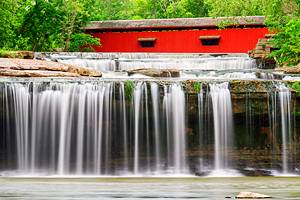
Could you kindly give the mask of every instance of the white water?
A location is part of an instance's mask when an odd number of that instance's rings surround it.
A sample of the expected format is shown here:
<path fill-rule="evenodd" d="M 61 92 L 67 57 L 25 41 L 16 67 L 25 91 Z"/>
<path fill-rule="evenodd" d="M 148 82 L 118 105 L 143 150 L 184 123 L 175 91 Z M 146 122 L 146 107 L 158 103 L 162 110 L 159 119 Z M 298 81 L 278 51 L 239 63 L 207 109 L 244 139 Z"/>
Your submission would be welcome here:
<path fill-rule="evenodd" d="M 177 174 L 187 173 L 188 172 L 186 164 L 186 141 L 185 134 L 186 136 L 185 129 L 185 98 L 184 93 L 181 86 L 175 84 L 165 88 L 164 100 L 164 107 L 166 118 L 167 137 L 168 153 L 168 162 L 170 170 L 174 173 Z"/>
<path fill-rule="evenodd" d="M 154 133 L 155 139 L 155 154 L 156 164 L 155 168 L 156 172 L 159 172 L 161 169 L 161 149 L 160 134 L 161 136 L 160 129 L 160 124 L 159 105 L 159 97 L 160 99 L 159 92 L 159 88 L 157 84 L 155 83 L 151 83 L 151 93 L 153 109 L 154 117 L 154 129 L 155 135 Z"/>
<path fill-rule="evenodd" d="M 232 126 L 233 122 L 232 113 L 231 96 L 228 87 L 228 83 L 224 83 L 218 84 L 214 83 L 210 85 L 210 94 L 212 102 L 213 115 L 214 121 L 214 171 L 219 172 L 225 171 L 229 169 L 229 162 L 228 157 L 229 151 L 232 146 L 233 127 Z"/>
<path fill-rule="evenodd" d="M 74 66 L 85 67 L 96 70 L 103 71 L 115 71 L 116 69 L 116 64 L 115 60 L 111 59 L 79 59 L 75 58 L 77 59 L 59 59 L 58 62 L 74 65 Z"/>
<path fill-rule="evenodd" d="M 255 61 L 246 54 L 237 54 L 217 56 L 204 55 L 190 54 L 160 54 L 162 55 L 154 54 L 143 53 L 137 54 L 119 54 L 90 54 L 90 56 L 85 56 L 82 58 L 78 58 L 79 55 L 71 56 L 58 56 L 50 55 L 50 59 L 51 58 L 63 63 L 70 64 L 77 66 L 86 67 L 106 72 L 111 71 L 127 70 L 145 68 L 172 69 L 180 69 L 189 70 L 193 69 L 202 70 L 236 70 L 238 69 L 243 70 L 248 69 L 252 69 L 256 68 Z"/>
<path fill-rule="evenodd" d="M 203 87 L 196 98 L 185 94 L 183 85 L 179 82 L 166 83 L 160 88 L 160 83 L 135 81 L 131 101 L 128 97 L 127 82 L 114 82 L 90 81 L 78 83 L 72 82 L 9 82 L 1 85 L 0 90 L 5 89 L 4 95 L 0 92 L 1 109 L 5 107 L 9 131 L 2 133 L 2 148 L 8 146 L 12 149 L 1 154 L 8 154 L 3 160 L 10 157 L 6 168 L 1 165 L 1 172 L 11 170 L 14 175 L 73 176 L 180 176 L 195 172 L 195 165 L 200 158 L 203 172 L 211 171 L 210 176 L 237 176 L 236 170 L 232 170 L 235 163 L 230 160 L 233 139 L 231 97 L 228 83 L 212 83 L 208 87 Z M 278 86 L 277 94 L 280 111 L 270 118 L 279 118 L 281 124 L 275 123 L 280 129 L 282 145 L 282 172 L 286 174 L 296 172 L 288 162 L 295 162 L 290 158 L 294 155 L 290 150 L 292 143 L 291 94 L 285 86 Z M 195 108 L 199 108 L 199 113 L 195 112 L 193 120 L 189 117 Z M 252 125 L 247 127 L 255 127 L 254 120 Z M 2 108 L 3 98 L 6 102 Z M 195 150 L 191 148 L 200 148 Z"/>
<path fill-rule="evenodd" d="M 77 83 L 43 83 L 38 82 L 25 84 L 17 83 L 7 84 L 7 97 L 11 93 L 13 109 L 8 111 L 14 116 L 9 123 L 14 123 L 16 138 L 16 145 L 11 146 L 16 148 L 16 154 L 12 154 L 17 160 L 16 165 L 17 174 L 23 174 L 58 175 L 62 176 L 69 175 L 127 175 L 144 175 L 148 174 L 157 175 L 170 175 L 188 173 L 188 166 L 186 162 L 185 95 L 182 87 L 178 84 L 169 85 L 162 98 L 160 98 L 159 85 L 155 83 L 147 84 L 141 81 L 135 84 L 131 104 L 126 97 L 125 83 L 120 82 L 116 88 L 113 82 L 109 83 L 102 82 L 81 84 Z M 170 134 L 168 139 L 165 134 L 165 123 Z M 162 112 L 169 118 L 166 122 L 163 116 Z M 118 88 L 119 92 L 113 93 Z"/>
<path fill-rule="evenodd" d="M 134 91 L 134 139 L 134 174 L 138 174 L 139 172 L 139 132 L 140 134 L 139 127 L 139 121 L 140 123 L 139 117 L 141 110 L 140 110 L 142 94 L 142 84 L 141 82 L 137 84 Z"/>
<path fill-rule="evenodd" d="M 289 143 L 291 139 L 292 129 L 291 122 L 292 124 L 291 115 L 291 93 L 289 89 L 285 86 L 282 84 L 278 85 L 277 84 L 279 102 L 280 104 L 281 126 L 281 130 L 282 150 L 282 173 L 284 174 L 288 174 L 291 172 L 290 171 L 288 163 L 288 157 Z"/>

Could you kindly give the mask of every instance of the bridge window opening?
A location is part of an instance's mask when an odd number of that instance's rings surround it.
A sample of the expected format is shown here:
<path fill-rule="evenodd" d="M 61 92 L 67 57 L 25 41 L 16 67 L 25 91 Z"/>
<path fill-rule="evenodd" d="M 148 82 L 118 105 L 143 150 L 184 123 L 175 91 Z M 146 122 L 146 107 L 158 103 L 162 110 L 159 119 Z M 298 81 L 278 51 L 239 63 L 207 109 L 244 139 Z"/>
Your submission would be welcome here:
<path fill-rule="evenodd" d="M 155 46 L 155 44 L 157 39 L 155 38 L 138 38 L 138 41 L 141 47 L 146 48 L 156 47 Z"/>
<path fill-rule="evenodd" d="M 200 36 L 199 38 L 201 42 L 202 45 L 205 46 L 215 46 L 219 45 L 219 44 L 221 37 L 219 36 Z"/>

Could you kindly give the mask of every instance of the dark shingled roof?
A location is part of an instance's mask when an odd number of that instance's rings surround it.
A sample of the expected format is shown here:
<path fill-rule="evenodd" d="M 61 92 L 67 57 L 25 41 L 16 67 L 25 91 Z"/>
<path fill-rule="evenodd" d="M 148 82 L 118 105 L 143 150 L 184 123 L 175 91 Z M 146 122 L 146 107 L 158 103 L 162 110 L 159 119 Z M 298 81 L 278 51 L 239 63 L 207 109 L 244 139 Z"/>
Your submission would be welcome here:
<path fill-rule="evenodd" d="M 84 30 L 117 30 L 128 29 L 126 30 L 133 29 L 156 29 L 189 28 L 208 28 L 220 26 L 224 25 L 229 26 L 264 26 L 264 16 L 246 16 L 244 17 L 229 17 L 207 18 L 187 18 L 165 19 L 158 19 L 136 20 L 119 20 L 97 21 L 92 21 Z"/>

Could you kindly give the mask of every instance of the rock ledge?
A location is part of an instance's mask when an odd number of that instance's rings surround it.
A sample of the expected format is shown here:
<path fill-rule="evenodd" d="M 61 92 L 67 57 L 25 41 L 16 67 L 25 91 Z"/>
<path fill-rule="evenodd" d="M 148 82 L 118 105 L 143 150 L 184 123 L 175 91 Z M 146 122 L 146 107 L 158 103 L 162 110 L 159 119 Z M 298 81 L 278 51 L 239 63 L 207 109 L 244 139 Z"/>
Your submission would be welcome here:
<path fill-rule="evenodd" d="M 4 58 L 0 58 L 0 76 L 21 77 L 78 77 L 82 76 L 97 77 L 101 77 L 102 73 L 98 71 L 89 69 L 56 62 L 48 61 L 37 60 L 27 59 L 18 59 Z"/>

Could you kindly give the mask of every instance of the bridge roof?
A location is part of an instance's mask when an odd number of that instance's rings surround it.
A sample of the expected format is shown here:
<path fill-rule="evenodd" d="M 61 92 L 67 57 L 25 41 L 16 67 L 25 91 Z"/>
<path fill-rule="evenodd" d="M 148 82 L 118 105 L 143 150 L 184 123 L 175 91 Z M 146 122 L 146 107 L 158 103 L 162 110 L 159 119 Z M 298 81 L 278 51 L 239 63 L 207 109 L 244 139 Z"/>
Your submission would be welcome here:
<path fill-rule="evenodd" d="M 227 17 L 207 18 L 186 18 L 164 19 L 157 19 L 135 20 L 118 20 L 96 21 L 92 21 L 87 27 L 83 28 L 88 31 L 99 30 L 99 31 L 112 30 L 134 30 L 157 29 L 188 29 L 199 28 L 203 29 L 208 28 L 213 28 L 226 26 L 227 27 L 248 27 L 265 26 L 265 18 L 262 16 L 245 16 L 243 17 Z"/>

